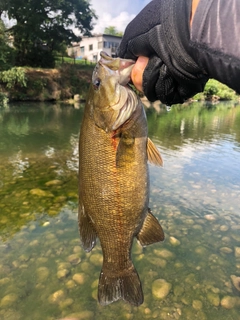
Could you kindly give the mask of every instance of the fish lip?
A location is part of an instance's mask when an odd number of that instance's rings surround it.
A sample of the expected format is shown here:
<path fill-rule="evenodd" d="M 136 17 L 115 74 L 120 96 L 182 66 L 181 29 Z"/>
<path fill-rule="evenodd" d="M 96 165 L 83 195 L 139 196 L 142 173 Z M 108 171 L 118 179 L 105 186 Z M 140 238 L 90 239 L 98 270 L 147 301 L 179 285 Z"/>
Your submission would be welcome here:
<path fill-rule="evenodd" d="M 114 72 L 118 74 L 119 78 L 119 84 L 125 86 L 131 79 L 131 73 L 133 68 L 135 64 L 135 61 L 131 59 L 128 59 L 116 58 L 113 63 L 113 58 L 103 51 L 101 51 L 100 53 L 101 59 L 100 57 L 99 64 L 100 64 L 104 67 L 109 69 L 111 71 L 109 72 Z"/>

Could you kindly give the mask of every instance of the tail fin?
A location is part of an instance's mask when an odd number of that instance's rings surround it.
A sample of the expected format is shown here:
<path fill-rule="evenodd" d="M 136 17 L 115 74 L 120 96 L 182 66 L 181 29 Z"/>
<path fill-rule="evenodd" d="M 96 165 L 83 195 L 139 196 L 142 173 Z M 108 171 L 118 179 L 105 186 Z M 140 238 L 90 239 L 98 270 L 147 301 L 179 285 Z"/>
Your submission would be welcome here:
<path fill-rule="evenodd" d="M 138 306 L 143 303 L 143 294 L 140 280 L 138 274 L 133 265 L 132 266 L 131 270 L 127 270 L 126 272 L 121 272 L 121 275 L 116 275 L 115 278 L 112 274 L 109 277 L 108 274 L 102 270 L 100 276 L 98 290 L 98 299 L 100 304 L 104 306 L 109 304 L 120 299 L 122 299 L 128 302 L 133 305 Z"/>

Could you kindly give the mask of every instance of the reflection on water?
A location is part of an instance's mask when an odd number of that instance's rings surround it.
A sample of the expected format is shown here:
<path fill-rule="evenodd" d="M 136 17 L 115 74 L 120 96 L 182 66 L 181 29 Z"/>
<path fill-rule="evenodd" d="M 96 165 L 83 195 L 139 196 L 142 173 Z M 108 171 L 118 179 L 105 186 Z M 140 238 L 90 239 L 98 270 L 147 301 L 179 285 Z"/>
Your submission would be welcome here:
<path fill-rule="evenodd" d="M 219 104 L 215 105 L 194 103 L 187 106 L 173 106 L 170 111 L 158 105 L 147 110 L 150 137 L 158 145 L 164 160 L 164 168 L 150 167 L 151 188 L 150 201 L 152 210 L 161 222 L 166 234 L 165 242 L 142 249 L 135 241 L 133 251 L 133 260 L 142 281 L 145 298 L 144 304 L 137 309 L 121 301 L 106 307 L 99 306 L 96 300 L 98 279 L 102 260 L 100 244 L 88 255 L 80 247 L 77 224 L 77 189 L 78 133 L 83 110 L 66 106 L 40 105 L 17 105 L 0 112 L 0 320 L 53 320 L 70 316 L 79 319 L 179 319 L 187 320 L 200 319 L 240 320 L 240 216 L 239 212 L 240 182 L 239 162 L 240 156 L 240 106 L 236 104 Z"/>

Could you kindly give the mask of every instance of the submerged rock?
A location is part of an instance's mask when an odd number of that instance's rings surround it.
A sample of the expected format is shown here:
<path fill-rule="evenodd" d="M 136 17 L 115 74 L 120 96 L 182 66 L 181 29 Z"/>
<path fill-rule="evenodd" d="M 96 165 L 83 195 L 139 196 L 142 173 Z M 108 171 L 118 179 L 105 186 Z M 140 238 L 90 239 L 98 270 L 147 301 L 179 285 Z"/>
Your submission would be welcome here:
<path fill-rule="evenodd" d="M 2 298 L 0 305 L 1 308 L 2 306 L 2 308 L 11 306 L 13 303 L 17 301 L 19 297 L 15 294 L 13 293 L 9 293 L 11 294 L 8 294 Z"/>
<path fill-rule="evenodd" d="M 59 290 L 53 293 L 53 294 L 49 296 L 48 301 L 51 303 L 58 303 L 64 299 L 65 295 L 64 291 L 63 290 Z"/>
<path fill-rule="evenodd" d="M 231 237 L 235 240 L 239 242 L 240 242 L 240 235 L 238 234 L 231 234 Z"/>
<path fill-rule="evenodd" d="M 166 267 L 167 261 L 165 259 L 154 257 L 152 257 L 148 259 L 149 262 L 159 267 L 164 268 Z"/>
<path fill-rule="evenodd" d="M 70 270 L 65 269 L 61 269 L 57 272 L 57 276 L 59 280 L 61 280 L 65 278 L 70 274 Z"/>
<path fill-rule="evenodd" d="M 74 300 L 70 298 L 65 299 L 67 300 L 60 301 L 59 305 L 61 309 L 64 309 L 70 306 L 74 303 Z"/>
<path fill-rule="evenodd" d="M 233 250 L 231 248 L 227 247 L 221 247 L 220 250 L 221 253 L 229 254 L 233 252 Z"/>
<path fill-rule="evenodd" d="M 97 253 L 91 255 L 89 261 L 90 259 L 90 262 L 94 264 L 96 266 L 102 266 L 103 258 L 103 256 L 101 254 Z"/>
<path fill-rule="evenodd" d="M 63 183 L 63 181 L 59 180 L 55 179 L 57 180 L 52 180 L 45 183 L 46 186 L 51 186 L 62 185 Z"/>
<path fill-rule="evenodd" d="M 73 252 L 78 254 L 82 252 L 82 248 L 80 246 L 76 246 L 73 248 Z"/>
<path fill-rule="evenodd" d="M 4 285 L 10 282 L 10 278 L 6 277 L 1 279 L 0 280 L 0 286 Z"/>
<path fill-rule="evenodd" d="M 207 298 L 208 300 L 212 305 L 217 307 L 218 305 L 219 307 L 220 302 L 220 298 L 218 294 L 211 292 L 210 291 L 207 295 Z"/>
<path fill-rule="evenodd" d="M 229 230 L 229 227 L 227 225 L 223 225 L 220 227 L 220 231 L 225 232 Z"/>
<path fill-rule="evenodd" d="M 30 192 L 31 195 L 35 195 L 41 197 L 54 197 L 54 196 L 51 192 L 36 188 L 35 189 L 31 189 Z"/>
<path fill-rule="evenodd" d="M 85 277 L 84 273 L 77 273 L 73 275 L 72 279 L 78 284 L 83 284 L 85 281 Z"/>
<path fill-rule="evenodd" d="M 164 299 L 169 293 L 172 287 L 172 284 L 167 282 L 166 280 L 162 279 L 158 279 L 154 281 L 152 285 L 152 292 L 153 296 L 157 299 Z"/>
<path fill-rule="evenodd" d="M 234 276 L 236 275 L 231 275 L 231 279 L 234 286 L 239 292 L 240 290 L 240 277 Z"/>
<path fill-rule="evenodd" d="M 76 265 L 80 263 L 81 260 L 78 254 L 73 254 L 69 256 L 68 255 L 68 260 L 72 265 Z"/>
<path fill-rule="evenodd" d="M 69 289 L 71 289 L 75 287 L 76 285 L 76 283 L 72 280 L 68 280 L 66 283 L 66 287 Z"/>
<path fill-rule="evenodd" d="M 201 255 L 207 255 L 207 251 L 208 252 L 206 248 L 203 246 L 199 246 L 197 247 L 196 247 L 194 251 L 195 251 L 196 254 Z"/>
<path fill-rule="evenodd" d="M 209 221 L 215 221 L 216 220 L 216 216 L 212 214 L 208 214 L 204 216 L 205 219 Z"/>
<path fill-rule="evenodd" d="M 192 307 L 196 310 L 201 310 L 202 308 L 202 302 L 199 300 L 193 300 L 192 305 Z"/>
<path fill-rule="evenodd" d="M 71 268 L 71 264 L 68 262 L 60 262 L 58 266 L 58 270 L 65 269 L 70 269 Z"/>
<path fill-rule="evenodd" d="M 240 247 L 235 247 L 235 256 L 236 258 L 240 258 Z"/>
<path fill-rule="evenodd" d="M 235 297 L 229 296 L 224 296 L 222 300 L 221 301 L 221 306 L 226 309 L 231 309 L 235 307 L 236 303 L 237 302 Z"/>
<path fill-rule="evenodd" d="M 157 255 L 155 256 L 159 256 L 166 259 L 170 259 L 174 258 L 174 254 L 170 251 L 166 249 L 154 249 L 154 253 Z"/>
<path fill-rule="evenodd" d="M 181 243 L 179 240 L 174 237 L 170 237 L 169 240 L 172 246 L 179 246 Z"/>
<path fill-rule="evenodd" d="M 22 313 L 21 315 L 18 311 L 12 310 L 6 310 L 8 311 L 4 312 L 4 316 L 3 319 L 6 320 L 18 320 L 23 319 Z M 1 317 L 1 313 L 0 316 L 1 320 L 2 319 Z"/>
<path fill-rule="evenodd" d="M 177 284 L 174 288 L 174 295 L 178 297 L 178 296 L 182 296 L 184 292 L 184 288 L 182 286 L 178 285 Z"/>
<path fill-rule="evenodd" d="M 50 273 L 49 269 L 46 267 L 41 267 L 36 270 L 37 276 L 37 282 L 42 282 L 46 281 Z"/>
<path fill-rule="evenodd" d="M 91 311 L 85 310 L 85 311 L 74 313 L 68 315 L 64 318 L 60 320 L 69 320 L 67 319 L 76 320 L 74 319 L 79 320 L 89 320 L 94 319 L 94 313 Z"/>

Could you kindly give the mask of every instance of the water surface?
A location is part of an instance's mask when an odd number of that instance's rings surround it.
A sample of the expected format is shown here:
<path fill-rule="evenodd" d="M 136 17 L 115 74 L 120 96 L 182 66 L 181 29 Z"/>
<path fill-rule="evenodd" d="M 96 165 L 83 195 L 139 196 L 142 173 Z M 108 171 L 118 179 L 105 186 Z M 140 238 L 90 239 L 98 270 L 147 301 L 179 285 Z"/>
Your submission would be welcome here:
<path fill-rule="evenodd" d="M 164 159 L 164 168 L 150 166 L 151 189 L 150 204 L 153 212 L 160 221 L 166 235 L 166 241 L 143 249 L 135 242 L 133 249 L 133 260 L 142 282 L 145 299 L 144 304 L 138 308 L 121 301 L 106 307 L 100 307 L 96 300 L 98 280 L 102 256 L 99 244 L 87 255 L 80 247 L 77 223 L 77 188 L 78 152 L 77 148 L 79 128 L 83 112 L 82 105 L 78 110 L 72 107 L 42 104 L 16 104 L 7 109 L 0 110 L 0 320 L 53 320 L 71 316 L 81 319 L 177 319 L 188 320 L 197 319 L 240 320 L 240 291 L 233 285 L 233 279 L 240 277 L 240 217 L 239 210 L 240 188 L 240 105 L 232 103 L 206 104 L 194 103 L 186 106 L 174 106 L 169 113 L 163 106 L 158 105 L 147 110 L 149 135 L 158 147 Z M 165 297 L 160 300 L 154 290 L 163 280 L 167 283 Z"/>

